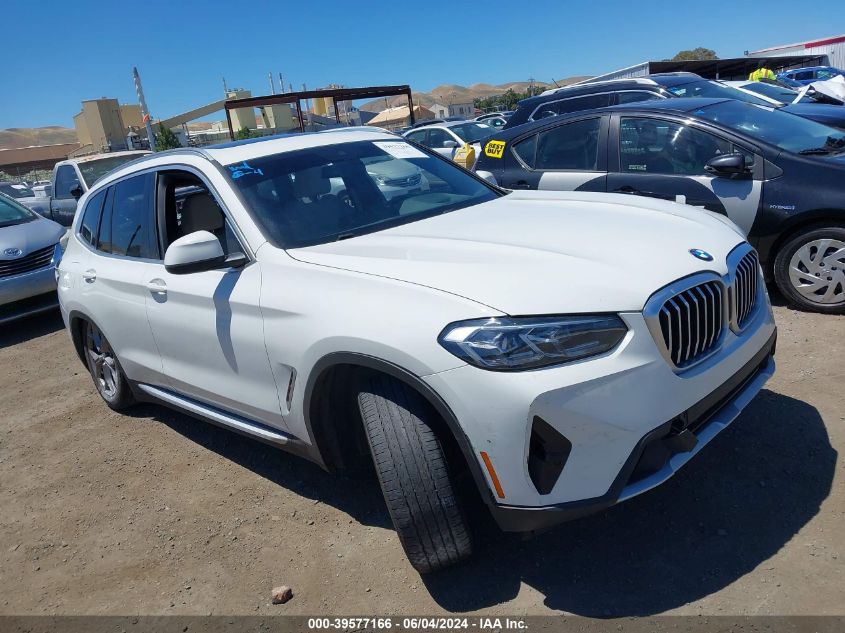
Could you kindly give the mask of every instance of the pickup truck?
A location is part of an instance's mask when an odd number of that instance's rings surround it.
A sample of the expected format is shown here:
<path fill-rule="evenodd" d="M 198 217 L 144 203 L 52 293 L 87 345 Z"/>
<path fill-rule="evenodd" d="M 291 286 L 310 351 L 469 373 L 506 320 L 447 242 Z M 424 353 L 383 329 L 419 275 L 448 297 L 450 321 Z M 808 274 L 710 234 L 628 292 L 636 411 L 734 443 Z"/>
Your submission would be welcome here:
<path fill-rule="evenodd" d="M 125 163 L 150 153 L 149 151 L 125 151 L 92 155 L 61 161 L 55 165 L 52 177 L 52 195 L 47 197 L 37 197 L 19 201 L 37 213 L 64 226 L 70 226 L 74 217 L 78 200 L 95 182 L 108 172 Z"/>

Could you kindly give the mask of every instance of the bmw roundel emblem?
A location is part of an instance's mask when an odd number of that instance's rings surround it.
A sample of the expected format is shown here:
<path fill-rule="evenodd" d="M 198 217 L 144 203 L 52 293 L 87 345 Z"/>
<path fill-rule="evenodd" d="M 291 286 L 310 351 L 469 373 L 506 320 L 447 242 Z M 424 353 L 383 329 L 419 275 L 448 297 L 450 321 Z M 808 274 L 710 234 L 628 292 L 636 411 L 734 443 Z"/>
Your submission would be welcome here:
<path fill-rule="evenodd" d="M 699 259 L 703 261 L 707 261 L 708 262 L 713 261 L 713 256 L 709 253 L 701 249 L 694 248 L 689 250 L 690 254 Z"/>
<path fill-rule="evenodd" d="M 22 255 L 22 250 L 18 248 L 8 248 L 4 250 L 4 255 L 12 257 L 16 257 Z"/>

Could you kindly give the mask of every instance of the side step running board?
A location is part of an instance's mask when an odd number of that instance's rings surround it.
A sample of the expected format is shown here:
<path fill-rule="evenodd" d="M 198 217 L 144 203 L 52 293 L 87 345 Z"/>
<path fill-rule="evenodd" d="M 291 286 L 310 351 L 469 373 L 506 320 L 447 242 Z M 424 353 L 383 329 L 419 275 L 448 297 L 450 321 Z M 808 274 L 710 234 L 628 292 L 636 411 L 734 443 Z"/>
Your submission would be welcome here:
<path fill-rule="evenodd" d="M 192 415 L 203 419 L 215 424 L 255 438 L 274 445 L 290 448 L 289 444 L 297 442 L 295 438 L 276 429 L 218 409 L 154 386 L 138 383 L 137 388 L 156 399 Z"/>

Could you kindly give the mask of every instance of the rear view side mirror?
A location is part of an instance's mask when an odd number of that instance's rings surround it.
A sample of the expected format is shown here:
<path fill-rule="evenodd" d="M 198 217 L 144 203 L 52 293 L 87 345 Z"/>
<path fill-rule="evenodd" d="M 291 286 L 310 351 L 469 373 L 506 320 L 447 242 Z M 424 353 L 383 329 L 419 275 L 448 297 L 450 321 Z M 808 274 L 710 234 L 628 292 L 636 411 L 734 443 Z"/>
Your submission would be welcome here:
<path fill-rule="evenodd" d="M 84 192 L 80 184 L 76 183 L 70 190 L 70 193 L 73 198 L 78 201 L 82 196 Z"/>
<path fill-rule="evenodd" d="M 705 171 L 716 176 L 724 176 L 731 177 L 739 175 L 748 174 L 749 170 L 745 163 L 745 157 L 739 153 L 731 153 L 717 156 L 709 160 L 704 167 Z"/>
<path fill-rule="evenodd" d="M 443 142 L 443 146 L 444 148 L 453 149 L 458 147 L 459 145 L 456 141 L 452 140 L 448 140 Z"/>
<path fill-rule="evenodd" d="M 186 235 L 174 241 L 166 250 L 164 260 L 165 269 L 172 274 L 186 274 L 215 269 L 223 267 L 227 261 L 220 240 L 209 231 L 201 230 Z"/>

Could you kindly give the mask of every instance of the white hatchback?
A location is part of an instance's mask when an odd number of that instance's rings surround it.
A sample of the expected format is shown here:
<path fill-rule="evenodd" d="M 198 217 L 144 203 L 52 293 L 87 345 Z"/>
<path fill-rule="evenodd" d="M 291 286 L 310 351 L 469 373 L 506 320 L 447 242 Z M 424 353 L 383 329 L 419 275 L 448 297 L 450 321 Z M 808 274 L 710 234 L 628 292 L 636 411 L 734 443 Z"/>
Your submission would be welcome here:
<path fill-rule="evenodd" d="M 726 217 L 679 204 L 612 194 L 503 191 L 431 153 L 384 133 L 351 129 L 159 153 L 120 168 L 102 179 L 83 197 L 59 271 L 59 297 L 67 329 L 101 396 L 115 410 L 141 400 L 159 402 L 306 457 L 331 470 L 368 465 L 376 471 L 391 516 L 411 562 L 421 573 L 442 568 L 469 556 L 472 540 L 455 479 L 465 471 L 503 530 L 535 530 L 609 506 L 661 484 L 734 420 L 772 373 L 776 330 L 755 252 Z M 396 174 L 420 175 L 427 185 L 383 189 Z"/>

